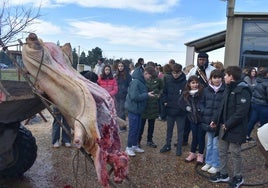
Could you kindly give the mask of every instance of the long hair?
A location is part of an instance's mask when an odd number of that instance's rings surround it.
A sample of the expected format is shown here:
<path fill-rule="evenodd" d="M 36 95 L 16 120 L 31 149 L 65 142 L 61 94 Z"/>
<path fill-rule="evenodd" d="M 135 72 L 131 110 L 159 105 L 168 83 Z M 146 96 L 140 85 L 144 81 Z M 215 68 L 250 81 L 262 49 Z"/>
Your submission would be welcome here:
<path fill-rule="evenodd" d="M 124 81 L 126 78 L 126 67 L 125 63 L 120 61 L 120 62 L 117 63 L 117 69 L 115 77 L 117 80 L 119 77 L 123 78 Z M 120 64 L 122 64 L 124 68 L 123 69 L 122 71 L 119 71 L 118 66 Z"/>
<path fill-rule="evenodd" d="M 188 79 L 183 92 L 183 98 L 186 100 L 188 100 L 189 94 L 190 96 L 189 91 L 191 90 L 190 83 L 193 81 L 195 81 L 199 83 L 198 88 L 198 95 L 200 96 L 203 90 L 203 86 L 200 82 L 199 78 L 195 75 L 193 75 L 188 78 L 190 79 Z"/>
<path fill-rule="evenodd" d="M 112 80 L 113 78 L 112 70 L 110 65 L 105 65 L 102 70 L 102 72 L 100 76 L 101 79 L 108 79 Z M 110 72 L 107 76 L 105 73 L 105 69 L 107 66 L 110 70 Z"/>

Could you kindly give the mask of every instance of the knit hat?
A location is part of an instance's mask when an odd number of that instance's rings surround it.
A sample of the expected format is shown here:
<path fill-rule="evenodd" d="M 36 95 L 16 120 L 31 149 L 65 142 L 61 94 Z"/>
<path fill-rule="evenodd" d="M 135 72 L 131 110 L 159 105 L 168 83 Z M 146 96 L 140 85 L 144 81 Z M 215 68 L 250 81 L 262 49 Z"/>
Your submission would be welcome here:
<path fill-rule="evenodd" d="M 208 54 L 204 52 L 200 52 L 198 55 L 198 58 L 208 58 Z"/>

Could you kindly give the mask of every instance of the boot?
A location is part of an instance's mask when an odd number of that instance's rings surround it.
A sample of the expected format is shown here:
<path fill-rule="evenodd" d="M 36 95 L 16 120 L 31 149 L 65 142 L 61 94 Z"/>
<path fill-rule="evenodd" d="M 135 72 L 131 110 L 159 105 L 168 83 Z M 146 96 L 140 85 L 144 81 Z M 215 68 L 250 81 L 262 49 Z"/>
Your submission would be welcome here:
<path fill-rule="evenodd" d="M 192 162 L 195 158 L 196 160 L 196 154 L 191 152 L 189 152 L 189 154 L 187 158 L 184 160 L 187 162 Z"/>
<path fill-rule="evenodd" d="M 203 155 L 203 154 L 198 153 L 197 156 L 197 163 L 199 164 L 203 164 L 204 161 L 202 160 L 204 160 Z"/>

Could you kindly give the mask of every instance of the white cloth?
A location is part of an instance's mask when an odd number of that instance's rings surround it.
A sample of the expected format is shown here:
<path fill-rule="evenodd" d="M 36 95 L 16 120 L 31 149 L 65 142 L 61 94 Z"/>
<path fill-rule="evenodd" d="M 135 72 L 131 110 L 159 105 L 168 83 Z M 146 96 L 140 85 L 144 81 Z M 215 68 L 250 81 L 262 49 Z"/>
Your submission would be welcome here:
<path fill-rule="evenodd" d="M 209 80 L 211 72 L 216 68 L 214 67 L 213 66 L 209 64 L 207 68 L 205 70 L 207 79 Z M 196 75 L 196 72 L 198 68 L 198 66 L 196 66 L 192 68 L 186 76 L 187 81 L 189 77 L 193 75 Z"/>
<path fill-rule="evenodd" d="M 99 64 L 98 62 L 95 66 L 94 71 L 97 75 L 100 75 L 102 72 L 102 70 L 105 65 L 104 63 Z"/>
<path fill-rule="evenodd" d="M 257 135 L 259 140 L 261 144 L 267 152 L 268 150 L 268 123 L 265 124 L 259 128 L 257 130 Z"/>

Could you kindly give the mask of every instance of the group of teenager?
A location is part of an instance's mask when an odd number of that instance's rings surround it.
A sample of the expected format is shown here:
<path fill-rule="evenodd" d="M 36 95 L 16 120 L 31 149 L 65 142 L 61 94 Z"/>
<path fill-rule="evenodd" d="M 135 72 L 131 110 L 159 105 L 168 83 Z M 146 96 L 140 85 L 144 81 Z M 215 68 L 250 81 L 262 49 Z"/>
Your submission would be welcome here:
<path fill-rule="evenodd" d="M 125 62 L 119 60 L 115 61 L 116 67 L 114 71 L 110 65 L 105 64 L 100 60 L 91 74 L 96 74 L 88 78 L 107 90 L 114 99 L 118 117 L 124 120 L 128 119 L 128 132 L 126 152 L 130 157 L 145 151 L 141 147 L 141 142 L 146 122 L 148 122 L 147 141 L 147 146 L 156 148 L 157 144 L 153 140 L 155 121 L 163 110 L 167 126 L 166 133 L 166 138 L 164 146 L 160 149 L 160 153 L 170 152 L 171 148 L 174 125 L 177 124 L 177 132 L 176 155 L 181 157 L 182 153 L 182 146 L 185 141 L 185 132 L 191 131 L 192 137 L 189 155 L 185 159 L 186 163 L 195 161 L 199 164 L 204 164 L 201 169 L 210 173 L 214 174 L 210 179 L 211 182 L 229 182 L 229 187 L 239 187 L 244 181 L 242 174 L 242 167 L 241 146 L 246 140 L 249 131 L 248 126 L 248 117 L 252 117 L 251 100 L 256 102 L 254 123 L 260 119 L 260 110 L 267 113 L 267 93 L 268 89 L 260 91 L 263 84 L 254 86 L 254 92 L 247 82 L 242 80 L 242 69 L 237 66 L 229 66 L 224 71 L 216 68 L 209 64 L 208 56 L 206 53 L 200 52 L 197 59 L 197 65 L 192 67 L 187 73 L 183 71 L 183 67 L 172 59 L 167 65 L 170 71 L 165 71 L 165 65 L 163 73 L 156 69 L 155 63 L 149 62 L 145 65 L 143 58 L 139 58 L 132 72 Z M 233 177 L 230 182 L 227 165 L 228 161 L 228 152 L 230 152 L 233 165 Z M 264 67 L 261 79 L 264 85 L 267 89 L 268 69 Z M 260 103 L 260 92 L 266 100 L 265 109 Z M 124 128 L 120 128 L 121 132 L 127 130 Z M 263 120 L 260 124 L 268 123 Z M 70 143 L 67 139 L 66 143 Z"/>
<path fill-rule="evenodd" d="M 246 141 L 248 130 L 248 123 L 251 111 L 251 102 L 255 95 L 259 96 L 258 91 L 254 92 L 246 82 L 242 79 L 242 69 L 237 66 L 230 66 L 223 70 L 218 69 L 209 64 L 207 53 L 200 52 L 198 56 L 197 63 L 187 74 L 184 73 L 181 65 L 171 61 L 171 70 L 169 74 L 163 77 L 163 90 L 155 94 L 155 90 L 148 86 L 154 76 L 155 72 L 152 66 L 146 65 L 139 65 L 134 71 L 132 75 L 132 81 L 129 87 L 125 106 L 128 111 L 129 131 L 126 152 L 129 156 L 135 156 L 135 153 L 144 152 L 140 145 L 141 134 L 144 128 L 143 113 L 148 110 L 146 104 L 152 102 L 153 99 L 160 98 L 158 101 L 165 107 L 167 125 L 165 145 L 160 150 L 161 154 L 171 150 L 171 145 L 174 125 L 177 124 L 177 134 L 176 155 L 181 157 L 182 153 L 183 137 L 186 126 L 190 126 L 192 134 L 192 138 L 189 155 L 185 159 L 186 163 L 196 161 L 200 164 L 204 164 L 201 169 L 213 174 L 210 179 L 211 182 L 229 182 L 229 187 L 238 187 L 242 185 L 244 181 L 242 174 L 242 166 L 241 147 Z M 231 179 L 228 174 L 228 159 L 229 151 L 233 163 L 232 170 L 233 176 Z M 268 68 L 263 68 L 263 76 L 259 79 L 267 79 L 268 75 Z M 263 100 L 267 99 L 267 90 L 263 89 Z M 152 140 L 152 133 L 147 141 L 148 146 Z M 267 88 L 265 84 L 256 86 Z M 148 119 L 148 126 L 150 126 L 150 119 Z M 264 109 L 268 107 L 266 102 Z M 155 147 L 157 145 L 153 142 Z"/>

